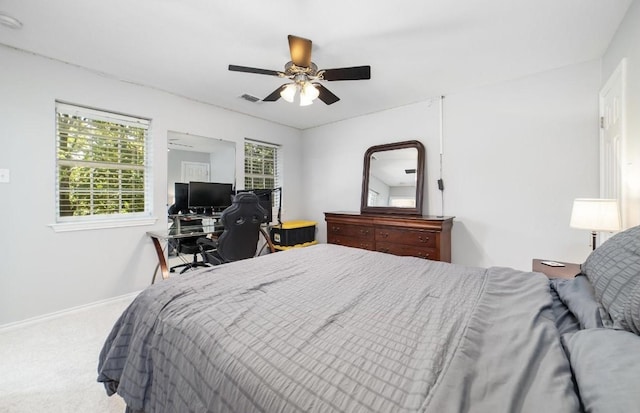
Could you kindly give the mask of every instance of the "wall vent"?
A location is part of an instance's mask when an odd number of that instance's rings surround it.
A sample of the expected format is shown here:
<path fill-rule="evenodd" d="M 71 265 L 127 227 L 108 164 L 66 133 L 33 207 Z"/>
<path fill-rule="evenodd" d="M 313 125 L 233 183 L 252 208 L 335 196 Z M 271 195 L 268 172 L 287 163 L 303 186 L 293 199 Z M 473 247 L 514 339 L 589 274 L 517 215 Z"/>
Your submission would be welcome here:
<path fill-rule="evenodd" d="M 259 98 L 252 95 L 246 94 L 244 94 L 239 97 L 250 102 L 254 103 L 260 101 L 260 99 Z"/>

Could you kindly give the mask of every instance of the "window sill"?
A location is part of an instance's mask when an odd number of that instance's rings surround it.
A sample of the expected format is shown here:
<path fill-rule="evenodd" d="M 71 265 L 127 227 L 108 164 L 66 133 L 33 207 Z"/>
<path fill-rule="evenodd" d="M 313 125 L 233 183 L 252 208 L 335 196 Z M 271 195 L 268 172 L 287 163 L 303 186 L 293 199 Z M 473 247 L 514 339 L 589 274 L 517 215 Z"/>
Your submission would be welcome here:
<path fill-rule="evenodd" d="M 155 217 L 150 217 L 148 218 L 118 219 L 116 220 L 103 220 L 87 222 L 70 222 L 50 224 L 48 226 L 52 228 L 56 232 L 66 232 L 87 230 L 104 229 L 151 225 L 155 224 L 159 218 Z"/>

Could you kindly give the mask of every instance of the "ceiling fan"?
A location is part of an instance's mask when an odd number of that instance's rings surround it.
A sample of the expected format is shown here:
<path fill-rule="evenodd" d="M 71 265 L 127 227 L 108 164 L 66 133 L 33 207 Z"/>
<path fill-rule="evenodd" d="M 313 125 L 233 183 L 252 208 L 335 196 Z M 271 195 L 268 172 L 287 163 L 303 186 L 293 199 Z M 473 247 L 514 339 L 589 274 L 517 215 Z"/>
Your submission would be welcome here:
<path fill-rule="evenodd" d="M 272 70 L 233 65 L 229 65 L 228 70 L 233 71 L 269 75 L 288 79 L 292 81 L 283 85 L 262 100 L 269 102 L 276 101 L 281 97 L 289 102 L 293 102 L 298 91 L 300 106 L 311 105 L 314 99 L 318 98 L 328 105 L 332 104 L 340 100 L 337 96 L 322 85 L 319 81 L 359 80 L 370 79 L 370 66 L 363 66 L 318 70 L 316 64 L 311 61 L 312 41 L 307 39 L 288 34 L 288 38 L 291 60 L 286 64 L 283 72 Z"/>

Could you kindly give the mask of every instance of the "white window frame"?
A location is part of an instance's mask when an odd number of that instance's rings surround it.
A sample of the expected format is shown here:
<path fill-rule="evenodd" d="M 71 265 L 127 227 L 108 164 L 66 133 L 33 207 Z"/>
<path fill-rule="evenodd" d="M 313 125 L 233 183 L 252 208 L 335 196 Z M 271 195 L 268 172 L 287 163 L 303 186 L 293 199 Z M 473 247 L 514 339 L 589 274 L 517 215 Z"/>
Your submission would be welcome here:
<path fill-rule="evenodd" d="M 245 138 L 243 145 L 243 153 L 244 163 L 243 168 L 244 174 L 244 178 L 242 182 L 244 189 L 262 189 L 260 188 L 246 188 L 246 181 L 247 175 L 251 176 L 253 174 L 247 174 L 246 170 L 247 164 L 246 152 L 245 145 L 248 144 L 263 146 L 275 149 L 275 154 L 274 183 L 273 189 L 280 189 L 272 191 L 272 208 L 274 209 L 278 206 L 281 206 L 282 198 L 281 200 L 283 183 L 282 174 L 283 163 L 282 160 L 282 149 L 280 145 L 278 145 L 262 141 Z M 273 211 L 273 217 L 275 218 L 278 214 Z M 258 175 L 255 177 L 264 177 L 265 175 Z"/>
<path fill-rule="evenodd" d="M 369 188 L 368 191 L 368 196 L 367 205 L 370 206 L 377 206 L 378 199 L 379 193 L 376 191 Z"/>
<path fill-rule="evenodd" d="M 411 197 L 401 197 L 393 196 L 389 198 L 389 206 L 394 207 L 411 208 L 415 208 L 416 206 L 416 199 Z"/>
<path fill-rule="evenodd" d="M 50 225 L 56 232 L 73 231 L 78 230 L 148 225 L 154 224 L 158 219 L 152 216 L 153 194 L 153 184 L 151 162 L 151 150 L 152 146 L 150 130 L 151 123 L 150 119 L 102 110 L 56 101 L 55 115 L 56 121 L 56 174 L 55 207 L 55 223 Z M 59 173 L 61 165 L 73 165 L 73 161 L 58 159 L 58 151 L 60 140 L 58 118 L 59 114 L 82 117 L 87 119 L 105 121 L 136 128 L 141 128 L 145 130 L 144 157 L 143 165 L 139 168 L 144 171 L 144 210 L 139 212 L 103 214 L 99 213 L 80 216 L 62 216 L 60 212 L 60 186 Z M 88 166 L 86 161 L 79 160 L 78 165 Z M 97 162 L 94 167 L 106 167 Z"/>

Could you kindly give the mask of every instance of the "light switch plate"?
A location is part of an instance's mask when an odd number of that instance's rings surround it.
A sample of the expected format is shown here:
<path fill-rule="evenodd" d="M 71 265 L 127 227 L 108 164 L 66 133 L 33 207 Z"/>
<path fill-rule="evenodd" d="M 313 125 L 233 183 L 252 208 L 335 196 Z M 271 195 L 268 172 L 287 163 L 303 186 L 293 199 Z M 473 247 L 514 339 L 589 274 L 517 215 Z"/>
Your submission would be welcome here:
<path fill-rule="evenodd" d="M 9 183 L 10 181 L 10 170 L 8 169 L 0 169 L 0 183 Z"/>

